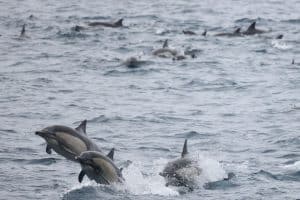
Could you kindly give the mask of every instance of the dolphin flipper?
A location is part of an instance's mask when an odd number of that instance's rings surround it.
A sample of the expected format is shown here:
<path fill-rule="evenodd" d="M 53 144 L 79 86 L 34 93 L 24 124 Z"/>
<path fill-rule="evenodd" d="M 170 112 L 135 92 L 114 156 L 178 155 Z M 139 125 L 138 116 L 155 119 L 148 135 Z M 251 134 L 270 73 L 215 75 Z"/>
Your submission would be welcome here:
<path fill-rule="evenodd" d="M 182 159 L 184 157 L 188 154 L 187 145 L 187 139 L 185 139 L 185 140 L 182 153 L 181 154 Z"/>
<path fill-rule="evenodd" d="M 85 173 L 82 169 L 78 176 L 78 181 L 81 183 L 85 175 Z"/>
<path fill-rule="evenodd" d="M 87 120 L 83 120 L 77 128 L 74 129 L 77 130 L 77 131 L 86 135 L 86 128 Z"/>
<path fill-rule="evenodd" d="M 113 160 L 114 154 L 114 148 L 110 149 L 112 150 L 107 154 L 107 158 L 108 157 L 112 160 Z"/>
<path fill-rule="evenodd" d="M 48 144 L 46 147 L 46 151 L 49 155 L 50 154 L 52 153 L 51 148 Z"/>

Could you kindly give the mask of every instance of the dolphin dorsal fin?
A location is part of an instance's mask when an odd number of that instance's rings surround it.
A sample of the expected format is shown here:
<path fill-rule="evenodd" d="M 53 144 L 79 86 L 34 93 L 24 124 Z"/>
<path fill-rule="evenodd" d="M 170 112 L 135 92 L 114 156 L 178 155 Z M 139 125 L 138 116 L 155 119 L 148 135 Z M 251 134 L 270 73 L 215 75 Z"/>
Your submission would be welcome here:
<path fill-rule="evenodd" d="M 254 22 L 248 27 L 247 31 L 255 30 L 255 28 L 256 22 Z"/>
<path fill-rule="evenodd" d="M 206 28 L 202 34 L 202 36 L 206 36 L 207 32 Z"/>
<path fill-rule="evenodd" d="M 234 32 L 236 34 L 240 33 L 241 28 L 237 28 Z"/>
<path fill-rule="evenodd" d="M 122 24 L 123 20 L 123 18 L 120 19 L 116 22 L 113 24 L 116 26 L 123 26 L 123 22 Z"/>
<path fill-rule="evenodd" d="M 25 28 L 25 26 L 27 25 L 23 24 L 20 36 L 22 36 L 20 37 L 24 36 L 26 31 Z"/>
<path fill-rule="evenodd" d="M 163 47 L 164 48 L 168 48 L 168 40 L 167 38 L 164 42 Z"/>
<path fill-rule="evenodd" d="M 77 131 L 86 135 L 86 128 L 87 120 L 83 120 L 77 128 L 74 129 L 77 130 Z"/>
<path fill-rule="evenodd" d="M 182 159 L 183 158 L 188 154 L 187 144 L 187 140 L 186 138 L 184 144 L 183 149 L 181 155 Z"/>
<path fill-rule="evenodd" d="M 116 149 L 112 148 L 111 151 L 107 154 L 107 158 L 108 157 L 112 160 L 113 160 L 114 154 L 114 150 Z"/>

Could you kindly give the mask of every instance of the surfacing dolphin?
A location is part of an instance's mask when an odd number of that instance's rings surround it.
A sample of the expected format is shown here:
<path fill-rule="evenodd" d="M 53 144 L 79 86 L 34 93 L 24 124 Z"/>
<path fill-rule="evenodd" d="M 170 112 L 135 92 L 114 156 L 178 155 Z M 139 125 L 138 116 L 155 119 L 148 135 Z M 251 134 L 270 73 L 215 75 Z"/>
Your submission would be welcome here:
<path fill-rule="evenodd" d="M 100 152 L 93 151 L 89 151 L 83 152 L 75 159 L 81 164 L 82 169 L 78 177 L 78 181 L 81 183 L 85 175 L 87 175 L 89 179 L 96 181 L 97 183 L 104 184 L 108 185 L 117 182 L 123 182 L 124 180 L 122 176 L 121 170 L 114 164 L 113 160 L 114 152 L 114 147 L 109 153 L 108 155 L 105 155 Z"/>
<path fill-rule="evenodd" d="M 88 23 L 88 26 L 92 26 L 93 27 L 97 26 L 112 27 L 110 28 L 122 27 L 123 25 L 123 19 L 124 18 L 120 19 L 117 21 L 113 23 L 105 22 L 92 22 Z"/>
<path fill-rule="evenodd" d="M 173 186 L 186 187 L 191 191 L 192 191 L 196 183 L 195 182 L 195 177 L 199 176 L 200 175 L 202 171 L 195 161 L 194 161 L 188 157 L 187 140 L 187 138 L 184 143 L 183 149 L 181 154 L 181 158 L 175 160 L 168 163 L 160 174 L 160 175 L 164 177 L 166 181 L 167 181 L 166 186 Z"/>
<path fill-rule="evenodd" d="M 69 127 L 60 125 L 50 126 L 45 128 L 40 131 L 36 131 L 35 134 L 45 139 L 46 143 L 47 143 L 46 150 L 47 153 L 50 154 L 52 149 L 57 153 L 72 161 L 78 161 L 74 158 L 80 154 L 85 151 L 101 151 L 99 147 L 87 137 L 86 132 L 86 125 L 87 121 L 84 119 L 78 127 L 74 129 Z"/>
<path fill-rule="evenodd" d="M 155 50 L 152 53 L 153 55 L 164 58 L 172 58 L 174 60 L 180 60 L 185 59 L 185 56 L 184 55 L 180 55 L 177 50 L 169 48 L 168 44 L 168 40 L 167 38 L 164 42 L 163 47 Z"/>
<path fill-rule="evenodd" d="M 237 28 L 233 33 L 221 33 L 214 35 L 216 36 L 220 36 L 235 37 L 242 36 L 242 33 L 240 32 L 241 28 Z"/>
<path fill-rule="evenodd" d="M 258 29 L 256 29 L 255 25 L 256 27 L 256 22 L 253 22 L 248 28 L 245 32 L 241 33 L 244 35 L 252 35 L 265 33 L 266 31 Z"/>

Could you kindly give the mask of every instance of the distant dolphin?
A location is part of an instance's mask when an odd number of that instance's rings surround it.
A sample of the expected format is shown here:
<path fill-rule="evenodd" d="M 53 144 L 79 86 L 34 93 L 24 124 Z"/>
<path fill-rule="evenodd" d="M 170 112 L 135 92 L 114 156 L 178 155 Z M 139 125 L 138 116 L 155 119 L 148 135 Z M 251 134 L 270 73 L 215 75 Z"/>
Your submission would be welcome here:
<path fill-rule="evenodd" d="M 290 64 L 295 64 L 295 60 L 293 59 L 292 58 L 292 63 Z"/>
<path fill-rule="evenodd" d="M 181 31 L 186 35 L 196 35 L 196 33 L 192 31 L 186 30 Z"/>
<path fill-rule="evenodd" d="M 141 57 L 130 57 L 128 58 L 121 64 L 124 65 L 129 68 L 137 68 L 145 64 L 147 64 L 147 61 L 144 61 L 139 58 Z"/>
<path fill-rule="evenodd" d="M 88 23 L 88 26 L 92 26 L 93 27 L 97 26 L 112 27 L 110 28 L 122 27 L 123 25 L 123 19 L 119 19 L 118 21 L 113 23 L 103 22 L 94 22 Z"/>
<path fill-rule="evenodd" d="M 242 36 L 242 33 L 240 32 L 241 28 L 237 28 L 233 33 L 221 33 L 214 35 L 217 36 L 225 36 L 229 37 Z"/>
<path fill-rule="evenodd" d="M 241 33 L 244 35 L 252 35 L 265 33 L 266 31 L 258 29 L 256 29 L 255 25 L 256 27 L 256 22 L 253 22 L 248 28 L 245 32 Z"/>
<path fill-rule="evenodd" d="M 51 155 L 51 148 L 57 153 L 72 161 L 76 161 L 75 157 L 80 155 L 83 151 L 101 151 L 99 147 L 88 138 L 86 134 L 86 125 L 87 121 L 85 119 L 76 129 L 70 128 L 66 126 L 58 126 L 60 125 L 50 126 L 45 128 L 40 131 L 37 131 L 36 134 L 45 139 L 47 143 L 46 152 Z"/>
<path fill-rule="evenodd" d="M 206 28 L 202 34 L 200 35 L 205 36 L 207 35 L 207 31 Z"/>
<path fill-rule="evenodd" d="M 167 181 L 166 186 L 181 186 L 186 187 L 190 190 L 193 190 L 195 184 L 194 180 L 194 176 L 198 176 L 200 175 L 202 171 L 199 167 L 196 162 L 188 158 L 187 139 L 186 139 L 184 143 L 183 149 L 181 154 L 181 158 L 175 160 L 168 163 L 167 164 L 164 169 L 160 174 L 160 175 L 164 177 Z"/>
<path fill-rule="evenodd" d="M 155 50 L 152 53 L 152 54 L 159 57 L 168 58 L 172 58 L 174 60 L 178 60 L 185 59 L 185 56 L 183 55 L 181 55 L 174 49 L 169 48 L 168 44 L 168 40 L 167 38 L 164 42 L 163 47 Z"/>
<path fill-rule="evenodd" d="M 107 156 L 106 156 L 100 152 L 93 151 L 89 151 L 83 152 L 75 159 L 81 164 L 82 169 L 80 173 L 79 172 L 78 180 L 81 184 L 82 181 L 84 176 L 87 175 L 90 179 L 95 181 L 98 183 L 107 185 L 116 182 L 123 182 L 124 180 L 122 176 L 121 171 L 119 168 L 117 168 L 113 161 L 114 151 L 114 149 L 112 149 Z"/>
<path fill-rule="evenodd" d="M 283 34 L 278 34 L 280 35 L 276 36 L 276 39 L 282 39 L 283 38 Z"/>

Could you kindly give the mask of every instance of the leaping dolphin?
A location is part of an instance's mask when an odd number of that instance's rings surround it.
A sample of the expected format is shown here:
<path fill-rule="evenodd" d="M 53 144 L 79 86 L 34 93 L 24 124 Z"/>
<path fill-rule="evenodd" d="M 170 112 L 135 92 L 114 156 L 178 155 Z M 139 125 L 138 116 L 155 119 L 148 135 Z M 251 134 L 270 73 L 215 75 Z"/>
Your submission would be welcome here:
<path fill-rule="evenodd" d="M 89 179 L 96 181 L 98 183 L 107 185 L 116 182 L 123 182 L 124 180 L 122 176 L 121 170 L 117 167 L 116 166 L 113 161 L 114 152 L 114 148 L 109 152 L 110 153 L 106 156 L 100 152 L 93 151 L 89 151 L 83 152 L 75 159 L 81 164 L 82 169 L 80 173 L 79 172 L 78 180 L 81 184 L 82 181 L 84 176 L 87 175 Z"/>
<path fill-rule="evenodd" d="M 202 171 L 199 167 L 195 161 L 191 160 L 188 156 L 187 139 L 186 139 L 184 143 L 183 149 L 180 158 L 175 160 L 168 163 L 160 174 L 160 175 L 164 177 L 166 181 L 167 181 L 166 186 L 181 186 L 186 187 L 190 190 L 193 190 L 195 183 L 194 176 L 198 176 L 200 175 Z"/>
<path fill-rule="evenodd" d="M 78 161 L 74 158 L 80 154 L 85 151 L 97 151 L 101 152 L 100 148 L 92 141 L 87 137 L 86 132 L 86 125 L 87 121 L 84 119 L 78 127 L 74 129 L 66 126 L 62 126 L 58 125 L 46 127 L 40 131 L 36 131 L 35 134 L 45 139 L 47 144 L 46 151 L 50 155 L 52 149 L 57 153 L 72 161 Z"/>
<path fill-rule="evenodd" d="M 124 18 L 120 19 L 117 21 L 113 23 L 105 22 L 94 22 L 88 23 L 88 26 L 92 26 L 93 27 L 97 26 L 112 27 L 110 28 L 122 27 L 123 25 L 123 19 Z"/>
<path fill-rule="evenodd" d="M 245 35 L 252 35 L 265 33 L 266 31 L 258 29 L 256 29 L 255 25 L 256 27 L 256 22 L 253 22 L 244 33 L 243 31 L 244 36 Z"/>

